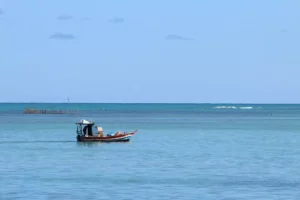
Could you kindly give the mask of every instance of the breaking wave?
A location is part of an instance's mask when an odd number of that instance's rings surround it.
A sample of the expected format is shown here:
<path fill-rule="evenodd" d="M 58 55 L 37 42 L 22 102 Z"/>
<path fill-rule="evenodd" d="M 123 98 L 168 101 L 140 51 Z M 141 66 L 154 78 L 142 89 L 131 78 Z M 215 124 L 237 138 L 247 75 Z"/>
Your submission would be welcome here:
<path fill-rule="evenodd" d="M 237 107 L 233 106 L 217 106 L 213 108 L 220 109 L 237 109 Z"/>
<path fill-rule="evenodd" d="M 254 108 L 250 106 L 248 107 L 238 107 L 241 109 L 252 109 Z"/>
<path fill-rule="evenodd" d="M 213 108 L 218 109 L 253 109 L 253 107 L 251 106 L 244 106 L 240 107 L 234 106 L 217 106 Z"/>

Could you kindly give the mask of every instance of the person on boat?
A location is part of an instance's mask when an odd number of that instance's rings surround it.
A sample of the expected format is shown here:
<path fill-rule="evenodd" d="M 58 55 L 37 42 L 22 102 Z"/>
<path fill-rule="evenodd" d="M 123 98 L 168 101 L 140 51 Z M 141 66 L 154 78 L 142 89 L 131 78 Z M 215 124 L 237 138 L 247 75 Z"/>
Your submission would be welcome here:
<path fill-rule="evenodd" d="M 104 135 L 102 127 L 96 126 L 95 127 L 97 130 L 98 137 L 103 137 Z"/>
<path fill-rule="evenodd" d="M 86 132 L 88 127 L 87 124 L 83 129 L 84 136 L 86 136 Z"/>

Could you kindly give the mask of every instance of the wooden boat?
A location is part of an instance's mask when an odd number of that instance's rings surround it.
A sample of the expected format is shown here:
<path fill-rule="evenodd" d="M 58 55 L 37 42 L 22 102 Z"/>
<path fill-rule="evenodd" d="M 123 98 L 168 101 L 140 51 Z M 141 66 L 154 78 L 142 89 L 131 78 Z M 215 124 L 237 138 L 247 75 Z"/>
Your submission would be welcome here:
<path fill-rule="evenodd" d="M 90 142 L 88 141 L 95 142 L 126 142 L 130 141 L 131 137 L 137 132 L 137 130 L 130 132 L 126 132 L 120 133 L 122 132 L 118 132 L 111 134 L 106 134 L 99 132 L 93 134 L 92 131 L 92 127 L 95 125 L 94 122 L 90 122 L 86 120 L 82 120 L 79 122 L 75 123 L 77 126 L 77 137 L 76 137 L 78 142 Z M 86 134 L 86 130 L 87 128 L 87 132 Z"/>

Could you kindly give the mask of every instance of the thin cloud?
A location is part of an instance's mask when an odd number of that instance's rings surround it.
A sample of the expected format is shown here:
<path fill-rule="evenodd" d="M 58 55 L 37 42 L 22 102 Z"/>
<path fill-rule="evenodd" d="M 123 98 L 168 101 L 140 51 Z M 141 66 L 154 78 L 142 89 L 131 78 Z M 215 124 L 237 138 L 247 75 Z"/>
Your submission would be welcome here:
<path fill-rule="evenodd" d="M 68 20 L 73 19 L 73 17 L 69 15 L 61 15 L 56 18 L 59 20 Z"/>
<path fill-rule="evenodd" d="M 82 20 L 87 21 L 91 21 L 91 19 L 87 17 L 83 17 L 85 18 L 82 18 Z"/>
<path fill-rule="evenodd" d="M 115 17 L 115 18 L 109 20 L 110 23 L 118 24 L 123 23 L 125 22 L 124 18 L 119 17 Z"/>
<path fill-rule="evenodd" d="M 166 36 L 166 39 L 169 40 L 175 40 L 190 41 L 194 39 L 191 38 L 182 36 L 174 34 L 170 34 Z"/>
<path fill-rule="evenodd" d="M 0 7 L 0 15 L 4 14 L 4 12 Z"/>
<path fill-rule="evenodd" d="M 71 34 L 56 33 L 52 35 L 48 38 L 52 39 L 65 40 L 70 40 L 75 39 L 75 36 Z"/>

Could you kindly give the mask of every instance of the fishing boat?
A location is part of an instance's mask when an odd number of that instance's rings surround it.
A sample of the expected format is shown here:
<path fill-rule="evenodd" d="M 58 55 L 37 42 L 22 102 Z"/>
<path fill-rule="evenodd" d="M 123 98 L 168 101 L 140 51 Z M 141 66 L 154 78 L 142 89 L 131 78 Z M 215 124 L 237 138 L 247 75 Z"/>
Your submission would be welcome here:
<path fill-rule="evenodd" d="M 92 130 L 95 124 L 93 122 L 85 120 L 81 120 L 80 122 L 76 122 L 77 128 L 77 137 L 76 137 L 78 142 L 90 142 L 88 141 L 95 142 L 126 142 L 130 141 L 131 137 L 137 132 L 137 130 L 130 132 L 113 132 L 106 134 L 103 132 L 101 127 L 95 126 L 97 130 L 97 132 L 93 134 Z"/>

